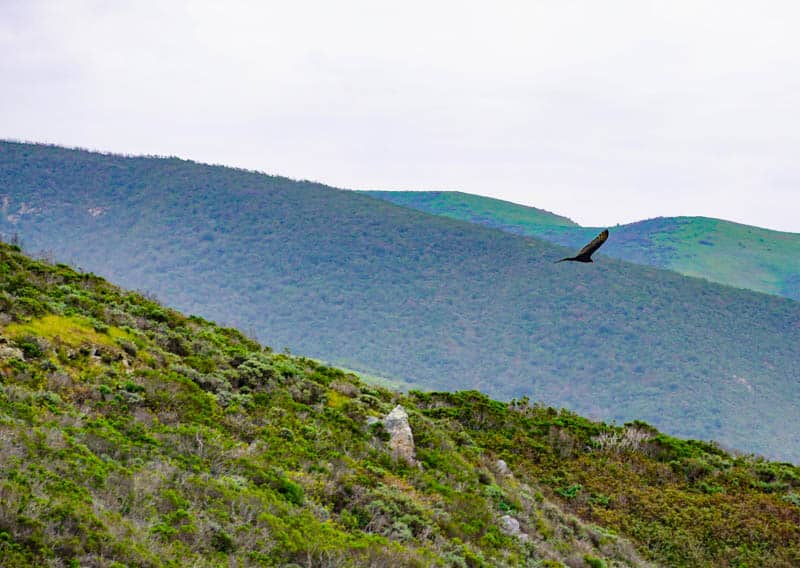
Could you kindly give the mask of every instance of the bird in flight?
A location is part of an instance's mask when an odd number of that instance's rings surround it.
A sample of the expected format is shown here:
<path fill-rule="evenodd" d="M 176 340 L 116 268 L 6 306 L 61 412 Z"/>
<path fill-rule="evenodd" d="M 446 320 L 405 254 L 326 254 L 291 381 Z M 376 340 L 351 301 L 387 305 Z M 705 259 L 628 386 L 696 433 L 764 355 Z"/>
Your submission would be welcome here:
<path fill-rule="evenodd" d="M 573 257 L 567 257 L 555 262 L 572 261 L 588 263 L 593 262 L 591 258 L 592 254 L 598 250 L 608 238 L 609 233 L 608 229 L 605 229 L 587 245 L 583 247 L 577 255 Z"/>

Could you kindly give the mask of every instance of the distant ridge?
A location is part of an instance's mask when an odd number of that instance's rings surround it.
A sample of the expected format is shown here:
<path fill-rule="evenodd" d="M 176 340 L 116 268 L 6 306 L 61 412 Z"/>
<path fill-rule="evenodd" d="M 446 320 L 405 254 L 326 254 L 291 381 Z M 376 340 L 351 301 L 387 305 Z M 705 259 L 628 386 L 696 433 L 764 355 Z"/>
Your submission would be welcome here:
<path fill-rule="evenodd" d="M 495 228 L 503 228 L 513 232 L 513 228 L 530 225 L 552 227 L 579 227 L 579 225 L 570 219 L 536 207 L 525 206 L 502 200 L 455 191 L 384 191 L 362 190 L 361 193 L 389 201 L 393 203 L 456 219 L 471 221 Z"/>
<path fill-rule="evenodd" d="M 719 283 L 800 300 L 800 234 L 775 231 L 707 217 L 661 217 L 618 226 L 613 229 L 613 237 L 603 249 L 604 254 L 627 261 L 676 271 L 685 275 L 705 278 Z M 574 248 L 597 232 L 601 227 L 582 227 L 574 223 L 558 223 L 557 219 L 567 219 L 535 208 L 486 197 L 457 192 L 427 191 L 365 191 L 368 195 L 432 214 L 463 220 L 517 234 L 541 238 L 557 244 Z"/>
<path fill-rule="evenodd" d="M 674 435 L 717 440 L 726 446 L 791 460 L 800 460 L 800 303 L 725 286 L 599 255 L 592 266 L 553 265 L 553 261 L 574 252 L 546 242 L 404 208 L 369 196 L 312 183 L 181 160 L 114 156 L 40 145 L 0 143 L 0 231 L 8 241 L 16 234 L 26 249 L 99 273 L 131 288 L 152 292 L 169 305 L 248 330 L 271 344 L 364 372 L 438 389 L 476 388 L 506 399 L 524 396 L 612 421 L 645 420 Z"/>

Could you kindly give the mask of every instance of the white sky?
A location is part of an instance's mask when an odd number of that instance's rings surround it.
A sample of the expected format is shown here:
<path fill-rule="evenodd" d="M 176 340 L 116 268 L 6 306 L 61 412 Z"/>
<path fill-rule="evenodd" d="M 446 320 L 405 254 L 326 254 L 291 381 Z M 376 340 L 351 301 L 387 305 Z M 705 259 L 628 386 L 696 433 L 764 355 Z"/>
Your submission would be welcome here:
<path fill-rule="evenodd" d="M 0 137 L 56 143 L 117 152 L 170 155 L 249 168 L 351 188 L 386 189 L 456 189 L 546 208 L 588 225 L 609 225 L 662 215 L 706 215 L 800 233 L 800 3 L 759 1 L 568 1 L 472 2 L 290 1 L 273 2 L 63 1 L 0 0 Z"/>

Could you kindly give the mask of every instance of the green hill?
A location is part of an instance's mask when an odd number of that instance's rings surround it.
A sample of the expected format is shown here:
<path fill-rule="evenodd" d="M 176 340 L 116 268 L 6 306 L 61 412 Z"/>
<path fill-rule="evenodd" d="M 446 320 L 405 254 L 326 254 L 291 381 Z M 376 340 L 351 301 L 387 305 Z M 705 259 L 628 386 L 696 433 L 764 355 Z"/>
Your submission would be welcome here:
<path fill-rule="evenodd" d="M 537 208 L 524 206 L 501 200 L 455 191 L 359 191 L 365 194 L 389 201 L 393 203 L 434 214 L 477 223 L 487 226 L 521 234 L 534 235 L 534 231 L 542 227 L 579 227 L 579 225 L 567 218 Z"/>
<path fill-rule="evenodd" d="M 673 270 L 685 275 L 705 278 L 719 283 L 800 300 L 800 234 L 780 232 L 706 217 L 672 217 L 652 219 L 613 228 L 613 237 L 603 248 L 604 254 L 627 261 Z M 366 191 L 368 195 L 428 213 L 467 221 L 517 234 L 541 238 L 572 248 L 578 248 L 593 238 L 602 228 L 580 227 L 564 218 L 533 208 L 490 198 L 456 192 L 410 192 Z"/>
<path fill-rule="evenodd" d="M 793 566 L 800 562 L 800 467 L 725 453 L 713 445 L 670 438 L 641 423 L 613 427 L 522 399 L 501 404 L 477 392 L 403 394 L 365 384 L 355 376 L 302 357 L 274 353 L 236 331 L 172 311 L 143 296 L 118 289 L 94 275 L 29 259 L 15 247 L 0 244 L 0 557 L 4 568 L 35 566 L 443 566 L 454 567 L 509 566 Z M 406 409 L 413 442 L 407 455 L 397 450 L 398 430 L 384 419 L 399 405 Z"/>
<path fill-rule="evenodd" d="M 112 278 L 125 286 L 153 293 L 168 305 L 246 329 L 273 345 L 363 372 L 437 389 L 477 389 L 506 400 L 527 396 L 605 420 L 643 419 L 673 435 L 716 440 L 726 446 L 788 460 L 800 460 L 800 303 L 719 285 L 605 257 L 595 265 L 552 264 L 568 251 L 548 243 L 400 207 L 358 193 L 246 171 L 204 165 L 173 158 L 129 158 L 47 146 L 5 143 L 0 146 L 0 194 L 4 208 L 0 228 L 8 240 L 18 233 L 25 248 Z"/>

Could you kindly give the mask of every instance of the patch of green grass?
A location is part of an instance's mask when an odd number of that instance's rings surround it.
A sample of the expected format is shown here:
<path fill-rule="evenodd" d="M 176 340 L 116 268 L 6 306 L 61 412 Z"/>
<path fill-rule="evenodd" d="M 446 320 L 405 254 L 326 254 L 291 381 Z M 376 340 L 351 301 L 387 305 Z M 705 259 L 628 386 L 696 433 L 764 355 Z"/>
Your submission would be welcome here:
<path fill-rule="evenodd" d="M 566 217 L 533 207 L 525 206 L 502 200 L 455 191 L 360 191 L 362 193 L 400 205 L 438 215 L 473 222 L 522 234 L 539 227 L 579 227 L 576 223 Z"/>
<path fill-rule="evenodd" d="M 674 248 L 668 267 L 684 274 L 700 277 L 734 286 L 800 299 L 800 235 L 775 231 L 714 219 L 699 217 L 676 218 L 676 226 L 673 231 L 657 234 L 654 239 L 655 244 L 663 243 Z"/>

